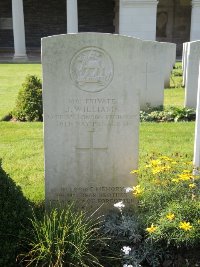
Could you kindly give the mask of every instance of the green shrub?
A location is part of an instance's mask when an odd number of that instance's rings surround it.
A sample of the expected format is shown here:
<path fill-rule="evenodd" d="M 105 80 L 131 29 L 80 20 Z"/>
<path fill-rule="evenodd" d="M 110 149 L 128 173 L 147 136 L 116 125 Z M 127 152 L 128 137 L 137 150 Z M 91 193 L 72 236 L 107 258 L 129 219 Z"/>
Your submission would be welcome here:
<path fill-rule="evenodd" d="M 110 259 L 105 266 L 107 267 L 120 266 L 131 266 L 135 267 L 148 266 L 161 266 L 160 263 L 169 258 L 170 254 L 167 248 L 160 243 L 153 242 L 145 237 L 145 232 L 143 228 L 143 224 L 138 213 L 133 211 L 129 212 L 120 210 L 120 212 L 114 212 L 109 214 L 106 218 L 101 230 L 109 239 L 108 244 L 109 245 L 106 251 L 107 255 L 110 255 Z"/>
<path fill-rule="evenodd" d="M 150 157 L 147 161 L 145 166 L 138 170 L 133 170 L 131 173 L 138 175 L 139 185 L 126 189 L 138 202 L 138 207 L 133 214 L 126 215 L 120 207 L 118 217 L 110 216 L 108 222 L 106 221 L 103 229 L 111 238 L 110 244 L 121 257 L 121 265 L 137 267 L 142 266 L 182 266 L 198 266 L 200 259 L 200 255 L 195 253 L 200 249 L 200 175 L 193 175 L 193 166 L 191 161 L 186 161 L 181 155 L 177 154 L 170 158 L 162 155 Z M 123 203 L 119 202 L 123 207 Z"/>
<path fill-rule="evenodd" d="M 145 122 L 145 121 L 154 122 L 168 122 L 175 121 L 173 122 L 184 121 L 191 121 L 195 120 L 196 114 L 195 110 L 194 109 L 186 108 L 173 107 L 165 108 L 166 109 L 159 107 L 157 108 L 148 108 L 148 110 L 146 111 L 140 111 L 140 121 Z"/>
<path fill-rule="evenodd" d="M 67 207 L 58 209 L 54 208 L 49 213 L 45 213 L 42 219 L 38 219 L 35 215 L 33 220 L 31 220 L 33 229 L 30 241 L 30 251 L 24 256 L 23 262 L 31 265 L 32 266 L 73 266 L 79 267 L 86 266 L 102 266 L 94 255 L 95 253 L 94 248 L 96 244 L 99 241 L 97 233 L 97 224 L 96 220 L 89 218 L 82 212 L 73 211 L 73 205 Z"/>
<path fill-rule="evenodd" d="M 42 87 L 41 80 L 35 76 L 33 75 L 28 75 L 25 80 L 25 81 L 22 85 L 22 87 L 19 92 L 17 98 L 16 102 L 16 106 L 12 113 L 12 116 L 16 119 L 22 121 L 42 121 L 43 117 L 42 114 L 43 110 L 42 103 Z"/>
<path fill-rule="evenodd" d="M 151 159 L 149 163 L 139 173 L 140 185 L 142 189 L 140 194 L 138 196 L 141 215 L 144 224 L 152 239 L 156 242 L 164 242 L 168 245 L 172 245 L 178 248 L 180 247 L 199 246 L 200 244 L 200 179 L 199 175 L 193 175 L 193 167 L 191 162 L 184 162 L 181 158 L 175 157 L 171 158 L 161 156 L 155 159 Z"/>
<path fill-rule="evenodd" d="M 10 121 L 12 118 L 13 117 L 11 112 L 7 114 L 0 119 L 0 121 Z"/>
<path fill-rule="evenodd" d="M 21 246 L 24 239 L 28 236 L 30 224 L 29 220 L 26 218 L 30 217 L 32 213 L 30 203 L 25 199 L 19 186 L 17 186 L 6 172 L 2 168 L 0 162 L 0 266 L 4 266 L 8 267 L 12 266 L 16 266 L 16 259 L 17 255 L 21 252 L 22 247 Z"/>

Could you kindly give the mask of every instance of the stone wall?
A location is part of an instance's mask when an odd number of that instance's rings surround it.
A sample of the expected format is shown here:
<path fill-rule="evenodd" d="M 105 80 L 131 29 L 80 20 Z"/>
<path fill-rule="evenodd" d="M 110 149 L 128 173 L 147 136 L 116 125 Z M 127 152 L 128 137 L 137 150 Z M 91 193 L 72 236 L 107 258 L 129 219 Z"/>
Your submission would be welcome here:
<path fill-rule="evenodd" d="M 113 23 L 115 15 L 114 6 L 115 8 L 115 1 L 113 0 L 78 0 L 79 23 L 79 31 L 82 32 L 93 32 L 114 33 L 115 29 Z"/>
<path fill-rule="evenodd" d="M 40 42 L 41 38 L 46 36 L 53 35 L 62 34 L 66 33 L 66 0 L 47 0 L 49 1 L 43 0 L 24 0 L 24 13 L 25 23 L 26 43 L 27 47 L 40 47 Z"/>
<path fill-rule="evenodd" d="M 47 36 L 53 35 L 64 34 L 67 32 L 66 9 L 66 0 L 24 0 L 24 14 L 25 24 L 26 44 L 27 48 L 40 48 L 41 42 L 41 38 Z M 114 33 L 113 19 L 114 21 L 114 0 L 102 0 L 98 1 L 90 0 L 78 0 L 79 24 L 79 31 L 82 32 L 103 32 Z M 13 33 L 12 29 L 7 30 L 5 29 L 0 29 L 0 47 L 13 48 Z M 0 0 L 0 18 L 12 18 L 12 9 L 11 0 Z"/>
<path fill-rule="evenodd" d="M 33 48 L 39 49 L 41 44 L 40 39 L 45 36 L 63 34 L 67 32 L 66 9 L 66 0 L 24 0 L 24 13 L 25 21 L 26 43 L 28 49 Z M 177 53 L 180 57 L 182 50 L 182 43 L 188 41 L 190 37 L 191 5 L 191 0 L 159 0 L 157 16 L 157 40 L 164 42 L 173 42 L 177 44 Z M 115 28 L 113 24 L 115 14 L 115 0 L 78 0 L 79 26 L 79 32 L 102 32 L 115 33 Z M 0 0 L 0 49 L 6 48 L 13 49 L 14 44 L 12 27 L 5 27 L 6 21 L 5 19 L 12 19 L 12 7 L 11 0 Z"/>
<path fill-rule="evenodd" d="M 1 49 L 8 48 L 13 48 L 14 44 L 13 36 L 13 32 L 12 28 L 6 27 L 5 22 L 3 26 L 2 24 L 2 20 L 11 19 L 12 17 L 12 5 L 11 0 L 1 0 L 0 3 L 0 47 Z"/>
<path fill-rule="evenodd" d="M 191 0 L 159 0 L 159 2 L 157 12 L 157 32 L 156 36 L 158 41 L 167 42 L 172 42 L 177 44 L 177 56 L 181 56 L 182 52 L 182 44 L 185 42 L 189 41 L 190 37 L 191 10 Z"/>

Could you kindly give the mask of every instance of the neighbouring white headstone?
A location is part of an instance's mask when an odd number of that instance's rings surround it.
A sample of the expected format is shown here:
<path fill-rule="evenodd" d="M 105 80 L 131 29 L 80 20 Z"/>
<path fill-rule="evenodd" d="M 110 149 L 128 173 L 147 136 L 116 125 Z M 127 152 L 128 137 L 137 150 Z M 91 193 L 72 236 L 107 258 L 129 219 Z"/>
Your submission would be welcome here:
<path fill-rule="evenodd" d="M 72 34 L 48 37 L 42 39 L 43 90 L 44 116 L 45 169 L 45 185 L 46 203 L 57 201 L 64 202 L 76 201 L 81 208 L 94 209 L 103 204 L 105 208 L 112 208 L 113 204 L 121 200 L 126 204 L 130 204 L 135 201 L 131 194 L 126 194 L 124 188 L 136 184 L 136 178 L 129 173 L 133 169 L 137 168 L 138 162 L 139 91 L 141 85 L 138 78 L 138 74 L 142 61 L 141 45 L 142 41 L 134 38 L 117 35 L 89 33 Z"/>
<path fill-rule="evenodd" d="M 189 42 L 187 46 L 187 65 L 186 69 L 185 88 L 185 107 L 194 108 L 196 108 L 197 100 L 198 77 L 199 71 L 200 50 L 200 41 L 196 41 L 192 42 Z"/>
<path fill-rule="evenodd" d="M 144 57 L 142 66 L 141 75 L 141 80 L 142 86 L 140 92 L 140 106 L 143 111 L 149 107 L 156 107 L 160 106 L 164 104 L 164 83 L 166 75 L 169 71 L 170 61 L 169 55 L 171 55 L 171 60 L 173 53 L 172 47 L 175 48 L 174 44 L 156 42 L 152 41 L 144 41 L 142 44 L 142 49 Z"/>
<path fill-rule="evenodd" d="M 196 117 L 195 134 L 194 150 L 194 154 L 193 163 L 194 167 L 198 169 L 200 168 L 200 63 L 199 65 L 199 69 L 198 86 L 197 100 Z M 199 173 L 199 170 L 198 171 Z"/>
<path fill-rule="evenodd" d="M 186 43 L 183 43 L 182 59 L 182 68 L 183 72 L 182 85 L 185 86 L 186 78 L 187 62 L 187 52 L 188 42 L 184 42 Z"/>
<path fill-rule="evenodd" d="M 164 86 L 165 88 L 169 88 L 170 86 L 170 80 L 171 72 L 173 69 L 174 64 L 175 66 L 176 58 L 176 44 L 172 43 L 162 43 L 166 45 L 167 60 L 164 62 L 165 66 L 165 75 Z"/>

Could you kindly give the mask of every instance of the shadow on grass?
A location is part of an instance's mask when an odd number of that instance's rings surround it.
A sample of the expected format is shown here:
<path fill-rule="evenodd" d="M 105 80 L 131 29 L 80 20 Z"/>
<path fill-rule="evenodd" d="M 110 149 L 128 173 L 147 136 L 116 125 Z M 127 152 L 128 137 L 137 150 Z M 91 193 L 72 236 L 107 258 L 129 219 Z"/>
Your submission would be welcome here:
<path fill-rule="evenodd" d="M 2 168 L 1 159 L 0 162 L 0 266 L 4 266 L 8 267 L 13 266 L 20 266 L 16 260 L 17 256 L 25 249 L 26 245 L 26 239 L 30 237 L 31 228 L 31 224 L 28 218 L 32 218 L 32 203 L 26 199 L 23 195 L 21 188 L 15 184 L 15 183 L 11 178 Z"/>

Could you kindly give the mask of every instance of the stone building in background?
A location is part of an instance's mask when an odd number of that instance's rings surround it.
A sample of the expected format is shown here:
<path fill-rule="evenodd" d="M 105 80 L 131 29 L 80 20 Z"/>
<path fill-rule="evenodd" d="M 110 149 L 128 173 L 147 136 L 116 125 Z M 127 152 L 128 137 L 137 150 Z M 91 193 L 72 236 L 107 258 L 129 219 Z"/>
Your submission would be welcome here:
<path fill-rule="evenodd" d="M 60 34 L 65 34 L 67 31 L 67 24 L 76 24 L 76 16 L 73 15 L 78 11 L 78 16 L 77 18 L 78 24 L 77 32 L 93 32 L 118 33 L 136 37 L 148 40 L 156 40 L 164 42 L 173 42 L 177 44 L 177 56 L 181 56 L 183 42 L 191 41 L 200 39 L 200 0 L 105 0 L 13 0 L 0 0 L 0 52 L 13 52 L 15 57 L 26 57 L 28 51 L 40 51 L 41 37 Z"/>

